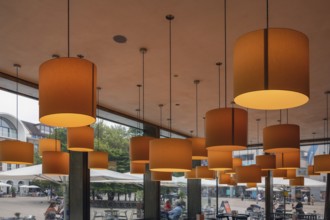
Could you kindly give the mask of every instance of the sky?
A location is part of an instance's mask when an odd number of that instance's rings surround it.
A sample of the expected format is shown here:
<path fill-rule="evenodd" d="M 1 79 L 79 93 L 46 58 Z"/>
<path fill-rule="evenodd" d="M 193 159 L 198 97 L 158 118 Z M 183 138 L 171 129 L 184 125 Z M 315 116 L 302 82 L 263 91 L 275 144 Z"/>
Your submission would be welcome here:
<path fill-rule="evenodd" d="M 28 98 L 20 96 L 18 98 L 18 118 L 21 120 L 33 123 L 39 123 L 39 109 L 38 102 L 35 100 Z M 0 113 L 8 113 L 16 117 L 16 96 L 15 94 L 0 90 L 0 98 L 1 102 L 0 107 Z"/>

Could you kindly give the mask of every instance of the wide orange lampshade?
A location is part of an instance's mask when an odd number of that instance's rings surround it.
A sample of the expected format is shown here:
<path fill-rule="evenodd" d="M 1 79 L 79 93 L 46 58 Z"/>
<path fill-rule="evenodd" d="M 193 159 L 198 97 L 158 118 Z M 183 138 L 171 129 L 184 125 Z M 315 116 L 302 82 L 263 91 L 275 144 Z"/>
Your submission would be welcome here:
<path fill-rule="evenodd" d="M 266 170 L 272 170 L 276 169 L 276 156 L 274 155 L 260 155 L 256 156 L 256 164 L 260 166 L 263 171 Z"/>
<path fill-rule="evenodd" d="M 67 142 L 68 150 L 73 151 L 86 152 L 93 151 L 94 149 L 94 129 L 88 126 L 83 126 L 85 127 L 80 127 L 68 128 L 67 131 Z"/>
<path fill-rule="evenodd" d="M 207 158 L 207 151 L 205 145 L 205 138 L 200 138 L 194 137 L 196 138 L 188 138 L 187 140 L 191 141 L 192 145 L 192 160 L 206 160 Z"/>
<path fill-rule="evenodd" d="M 208 151 L 212 150 L 227 151 L 241 150 L 246 149 L 247 143 L 247 127 L 248 129 L 247 121 L 247 111 L 242 109 L 236 108 L 220 108 L 211 110 L 206 113 L 205 126 L 206 146 Z"/>
<path fill-rule="evenodd" d="M 267 177 L 268 175 L 268 170 L 261 170 L 261 176 L 263 177 Z"/>
<path fill-rule="evenodd" d="M 51 151 L 44 151 L 43 153 L 42 166 L 42 172 L 43 174 L 52 175 L 69 175 L 69 153 L 65 152 Z"/>
<path fill-rule="evenodd" d="M 226 173 L 222 171 L 218 171 L 219 183 L 220 184 L 230 184 L 232 183 L 231 176 L 231 175 Z"/>
<path fill-rule="evenodd" d="M 240 158 L 232 158 L 233 162 L 233 166 L 232 169 L 224 171 L 228 174 L 235 174 L 236 172 L 235 168 L 239 166 L 242 166 L 242 159 Z"/>
<path fill-rule="evenodd" d="M 236 177 L 237 183 L 261 183 L 261 170 L 260 166 L 256 165 L 251 165 L 249 166 L 244 166 L 236 167 Z"/>
<path fill-rule="evenodd" d="M 108 154 L 107 152 L 95 151 L 90 151 L 92 152 L 88 152 L 88 168 L 91 169 L 108 169 Z"/>
<path fill-rule="evenodd" d="M 246 183 L 246 188 L 253 188 L 257 187 L 257 183 Z"/>
<path fill-rule="evenodd" d="M 192 151 L 191 142 L 187 140 L 176 138 L 163 138 L 159 139 L 155 139 L 150 141 L 149 152 L 149 168 L 151 171 L 168 172 L 186 172 L 192 170 L 192 164 L 191 160 L 192 156 Z"/>
<path fill-rule="evenodd" d="M 132 137 L 130 140 L 130 147 L 129 151 L 130 155 L 130 160 L 135 163 L 149 163 L 149 142 L 155 138 L 150 137 L 146 136 L 135 136 L 137 137 Z"/>
<path fill-rule="evenodd" d="M 300 130 L 298 125 L 290 124 L 281 124 L 279 125 L 275 125 L 264 128 L 263 133 L 264 147 L 264 151 L 270 153 L 278 153 L 294 151 L 299 151 L 300 147 Z"/>
<path fill-rule="evenodd" d="M 209 170 L 207 166 L 196 166 L 196 177 L 200 179 L 215 179 L 215 171 L 211 170 Z"/>
<path fill-rule="evenodd" d="M 154 181 L 171 181 L 172 179 L 172 172 L 162 172 L 152 171 L 151 174 L 151 180 Z"/>
<path fill-rule="evenodd" d="M 300 151 L 294 151 L 294 152 L 276 153 L 276 168 L 279 169 L 296 169 L 300 168 Z"/>
<path fill-rule="evenodd" d="M 236 178 L 235 177 L 231 177 L 230 179 L 230 183 L 226 184 L 232 186 L 237 186 L 237 182 L 238 183 Z"/>
<path fill-rule="evenodd" d="M 143 163 L 134 163 L 130 162 L 130 173 L 133 174 L 145 174 L 146 170 L 146 165 Z"/>
<path fill-rule="evenodd" d="M 39 139 L 39 154 L 42 158 L 42 152 L 45 151 L 61 151 L 61 144 L 60 140 L 55 139 L 43 138 L 44 139 Z"/>
<path fill-rule="evenodd" d="M 330 155 L 322 154 L 324 155 L 318 155 L 314 156 L 314 172 L 317 173 L 330 173 Z"/>
<path fill-rule="evenodd" d="M 208 150 L 208 168 L 211 170 L 231 170 L 233 166 L 232 153 L 231 151 L 225 151 L 225 152 L 213 150 Z"/>
<path fill-rule="evenodd" d="M 79 127 L 92 124 L 96 119 L 96 84 L 97 75 L 96 66 L 91 62 L 87 60 L 78 58 L 55 58 L 42 63 L 39 70 L 39 119 L 42 123 L 50 126 L 67 127 Z"/>
<path fill-rule="evenodd" d="M 234 100 L 237 104 L 251 109 L 272 110 L 286 109 L 300 106 L 308 102 L 309 98 L 309 41 L 306 35 L 295 30 L 283 28 L 268 28 L 246 33 L 235 42 L 233 63 L 234 65 Z M 264 39 L 268 39 L 268 45 L 266 40 Z"/>
<path fill-rule="evenodd" d="M 319 173 L 315 173 L 314 166 L 315 165 L 309 165 L 308 168 L 308 175 L 311 176 L 318 176 L 321 174 Z"/>
<path fill-rule="evenodd" d="M 296 174 L 296 169 L 289 169 L 288 171 L 287 169 L 286 177 L 283 178 L 286 179 L 290 179 L 288 180 L 295 179 L 297 177 Z"/>
<path fill-rule="evenodd" d="M 273 173 L 273 177 L 284 178 L 287 176 L 287 170 L 285 169 L 276 169 L 272 171 Z"/>
<path fill-rule="evenodd" d="M 198 179 L 196 176 L 196 168 L 192 168 L 192 170 L 184 173 L 186 179 Z"/>
<path fill-rule="evenodd" d="M 289 185 L 292 186 L 304 186 L 304 177 L 297 177 L 293 179 L 290 179 L 289 181 Z"/>
<path fill-rule="evenodd" d="M 16 140 L 2 140 L 4 141 L 0 141 L 0 162 L 8 163 L 13 164 L 33 164 L 34 156 L 34 148 L 32 143 L 29 143 Z"/>

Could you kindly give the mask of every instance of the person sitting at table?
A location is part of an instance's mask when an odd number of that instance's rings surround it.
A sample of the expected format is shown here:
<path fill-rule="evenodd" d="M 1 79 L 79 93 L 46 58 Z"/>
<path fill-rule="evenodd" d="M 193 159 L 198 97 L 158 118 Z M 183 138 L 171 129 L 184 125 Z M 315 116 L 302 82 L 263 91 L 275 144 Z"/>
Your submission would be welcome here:
<path fill-rule="evenodd" d="M 166 200 L 165 204 L 164 205 L 164 211 L 167 212 L 171 210 L 172 209 L 170 200 Z"/>
<path fill-rule="evenodd" d="M 56 207 L 56 203 L 55 202 L 51 202 L 49 206 L 44 214 L 45 216 L 45 220 L 54 220 L 56 219 L 56 215 L 58 212 L 55 207 Z"/>
<path fill-rule="evenodd" d="M 181 204 L 180 201 L 177 200 L 175 203 L 176 207 L 175 205 L 175 208 L 168 212 L 168 219 L 173 220 L 178 220 L 180 217 L 182 213 L 182 211 L 183 209 Z"/>
<path fill-rule="evenodd" d="M 294 208 L 298 214 L 304 214 L 303 207 L 303 206 L 302 202 L 299 201 Z"/>

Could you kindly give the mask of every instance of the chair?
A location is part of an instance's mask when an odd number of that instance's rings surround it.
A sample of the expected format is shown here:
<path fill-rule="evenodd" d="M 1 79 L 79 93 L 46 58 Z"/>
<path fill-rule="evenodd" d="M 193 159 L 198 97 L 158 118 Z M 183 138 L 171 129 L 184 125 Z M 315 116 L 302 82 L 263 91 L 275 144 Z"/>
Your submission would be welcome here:
<path fill-rule="evenodd" d="M 94 213 L 93 220 L 95 220 L 97 218 L 101 218 L 103 220 L 104 219 L 104 215 L 101 213 L 96 212 L 98 211 L 94 211 Z"/>

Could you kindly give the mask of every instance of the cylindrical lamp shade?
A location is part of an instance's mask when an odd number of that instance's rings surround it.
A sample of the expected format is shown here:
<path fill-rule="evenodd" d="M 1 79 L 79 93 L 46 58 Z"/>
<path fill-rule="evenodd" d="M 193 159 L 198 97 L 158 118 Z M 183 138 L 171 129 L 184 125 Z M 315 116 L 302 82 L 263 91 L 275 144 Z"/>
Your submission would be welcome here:
<path fill-rule="evenodd" d="M 293 179 L 290 179 L 289 181 L 289 185 L 292 186 L 304 186 L 304 177 L 297 177 Z"/>
<path fill-rule="evenodd" d="M 311 176 L 318 176 L 321 174 L 319 173 L 315 173 L 314 166 L 315 165 L 309 165 L 308 168 L 308 175 Z"/>
<path fill-rule="evenodd" d="M 43 153 L 42 168 L 42 172 L 43 174 L 52 175 L 69 175 L 69 153 L 65 152 L 51 151 L 44 151 Z"/>
<path fill-rule="evenodd" d="M 286 177 L 283 178 L 286 179 L 290 179 L 288 180 L 295 179 L 297 177 L 296 174 L 296 169 L 289 169 L 288 171 L 287 169 Z"/>
<path fill-rule="evenodd" d="M 96 119 L 96 84 L 97 75 L 96 66 L 91 62 L 87 60 L 78 58 L 55 58 L 42 63 L 39 70 L 39 119 L 41 123 L 52 126 L 65 127 L 80 127 L 94 123 Z"/>
<path fill-rule="evenodd" d="M 219 172 L 218 174 L 219 178 L 219 184 L 230 184 L 232 183 L 231 176 L 232 175 L 223 172 Z"/>
<path fill-rule="evenodd" d="M 281 178 L 285 178 L 287 175 L 287 170 L 283 169 L 276 169 L 272 171 L 273 173 L 273 177 Z"/>
<path fill-rule="evenodd" d="M 192 168 L 192 170 L 184 173 L 186 179 L 197 179 L 196 174 L 196 168 Z"/>
<path fill-rule="evenodd" d="M 296 169 L 300 168 L 300 151 L 294 151 L 294 152 L 276 153 L 276 168 L 279 169 Z"/>
<path fill-rule="evenodd" d="M 34 156 L 34 148 L 32 143 L 29 143 L 16 140 L 2 140 L 4 141 L 0 141 L 0 162 L 8 163 L 13 164 L 33 164 Z"/>
<path fill-rule="evenodd" d="M 130 173 L 133 174 L 145 174 L 146 170 L 146 165 L 143 163 L 134 163 L 130 162 Z"/>
<path fill-rule="evenodd" d="M 132 137 L 130 140 L 130 160 L 135 163 L 149 163 L 149 142 L 155 138 L 150 137 L 146 136 L 139 136 L 135 137 Z"/>
<path fill-rule="evenodd" d="M 228 151 L 241 150 L 246 149 L 247 143 L 247 131 L 248 127 L 247 122 L 248 122 L 247 111 L 242 109 L 236 108 L 220 108 L 218 109 L 214 109 L 207 112 L 206 117 L 205 126 L 206 146 L 209 152 L 211 150 Z"/>
<path fill-rule="evenodd" d="M 61 151 L 61 144 L 60 140 L 54 139 L 42 138 L 44 139 L 39 139 L 39 154 L 42 158 L 42 152 L 45 151 Z"/>
<path fill-rule="evenodd" d="M 215 179 L 215 171 L 211 170 L 209 170 L 207 166 L 196 166 L 196 177 L 200 179 Z"/>
<path fill-rule="evenodd" d="M 325 155 L 318 155 L 314 156 L 314 172 L 317 173 L 330 173 L 330 155 L 328 154 L 329 155 L 323 154 Z"/>
<path fill-rule="evenodd" d="M 255 165 L 251 165 L 249 166 L 241 166 L 236 168 L 236 177 L 237 183 L 261 183 L 261 170 L 260 166 Z"/>
<path fill-rule="evenodd" d="M 261 170 L 261 176 L 263 177 L 267 177 L 268 175 L 268 170 Z"/>
<path fill-rule="evenodd" d="M 300 32 L 291 29 L 279 28 L 269 28 L 246 33 L 235 42 L 233 63 L 234 65 L 234 100 L 237 104 L 248 108 L 266 110 L 273 110 L 286 109 L 300 106 L 308 102 L 309 98 L 309 41 L 306 35 Z"/>
<path fill-rule="evenodd" d="M 256 164 L 260 166 L 263 171 L 266 170 L 272 170 L 276 169 L 276 156 L 274 155 L 260 155 L 256 156 Z"/>
<path fill-rule="evenodd" d="M 67 131 L 67 142 L 68 150 L 73 151 L 86 152 L 93 151 L 94 149 L 94 129 L 88 126 L 83 126 L 85 127 L 80 127 L 68 128 Z"/>
<path fill-rule="evenodd" d="M 264 147 L 264 151 L 268 153 L 278 153 L 295 151 L 299 151 L 300 147 L 300 130 L 298 125 L 290 124 L 282 124 L 278 125 L 275 125 L 264 128 L 263 133 Z"/>
<path fill-rule="evenodd" d="M 237 182 L 238 183 L 236 179 L 233 177 L 231 177 L 230 182 L 228 185 L 233 186 L 237 186 Z"/>
<path fill-rule="evenodd" d="M 236 172 L 235 168 L 239 166 L 242 166 L 242 159 L 240 158 L 235 158 L 231 159 L 233 160 L 233 165 L 232 169 L 224 171 L 228 174 L 235 174 Z"/>
<path fill-rule="evenodd" d="M 231 151 L 225 151 L 225 152 L 213 150 L 208 150 L 208 168 L 211 170 L 231 170 L 233 166 L 232 153 Z"/>
<path fill-rule="evenodd" d="M 93 151 L 92 152 L 88 152 L 88 168 L 91 169 L 108 169 L 108 154 L 107 152 Z"/>
<path fill-rule="evenodd" d="M 172 179 L 172 172 L 162 172 L 152 171 L 151 174 L 151 180 L 154 181 L 171 181 Z"/>
<path fill-rule="evenodd" d="M 257 183 L 247 183 L 246 186 L 246 188 L 252 188 L 257 187 Z"/>
<path fill-rule="evenodd" d="M 196 138 L 188 138 L 187 140 L 191 141 L 192 145 L 192 160 L 206 160 L 207 158 L 207 151 L 205 145 L 205 138 L 200 138 L 194 137 Z"/>
<path fill-rule="evenodd" d="M 149 168 L 151 171 L 168 172 L 186 172 L 192 169 L 191 157 L 192 159 L 192 151 L 191 142 L 187 140 L 176 138 L 160 138 L 162 139 L 157 139 L 150 141 L 149 152 Z"/>

